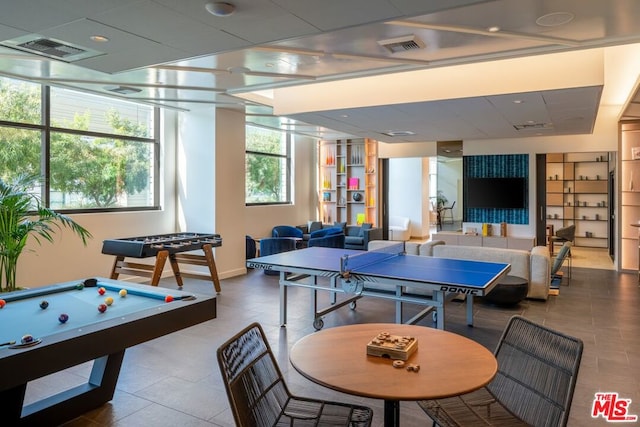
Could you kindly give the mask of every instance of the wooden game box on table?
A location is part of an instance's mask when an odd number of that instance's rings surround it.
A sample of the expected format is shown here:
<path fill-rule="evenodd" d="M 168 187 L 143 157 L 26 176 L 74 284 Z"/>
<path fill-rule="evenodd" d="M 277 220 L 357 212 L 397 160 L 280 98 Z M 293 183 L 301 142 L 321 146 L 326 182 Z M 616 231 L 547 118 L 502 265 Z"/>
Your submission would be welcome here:
<path fill-rule="evenodd" d="M 381 332 L 367 344 L 367 355 L 390 358 L 390 359 L 406 361 L 418 348 L 418 343 L 416 337 L 406 336 L 400 336 L 392 335 L 386 332 Z"/>

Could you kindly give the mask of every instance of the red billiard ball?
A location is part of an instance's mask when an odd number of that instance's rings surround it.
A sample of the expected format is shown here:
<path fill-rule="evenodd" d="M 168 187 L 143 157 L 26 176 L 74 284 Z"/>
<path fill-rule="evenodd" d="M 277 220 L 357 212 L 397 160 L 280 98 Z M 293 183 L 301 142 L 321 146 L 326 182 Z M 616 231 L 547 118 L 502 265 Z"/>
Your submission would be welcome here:
<path fill-rule="evenodd" d="M 99 312 L 103 313 L 106 312 L 107 308 L 107 305 L 105 304 L 100 304 L 98 307 Z"/>
<path fill-rule="evenodd" d="M 0 299 L 0 309 L 4 308 L 5 304 L 6 306 L 6 301 L 4 299 Z"/>
<path fill-rule="evenodd" d="M 64 324 L 65 323 L 68 321 L 69 317 L 68 315 L 63 313 L 64 314 L 60 314 L 59 319 L 58 317 L 59 322 Z"/>
<path fill-rule="evenodd" d="M 169 295 L 168 294 L 165 298 L 165 302 L 172 302 L 174 300 L 173 296 Z"/>
<path fill-rule="evenodd" d="M 104 295 L 106 293 L 106 289 L 104 287 L 100 287 L 98 290 L 98 292 L 100 295 Z"/>

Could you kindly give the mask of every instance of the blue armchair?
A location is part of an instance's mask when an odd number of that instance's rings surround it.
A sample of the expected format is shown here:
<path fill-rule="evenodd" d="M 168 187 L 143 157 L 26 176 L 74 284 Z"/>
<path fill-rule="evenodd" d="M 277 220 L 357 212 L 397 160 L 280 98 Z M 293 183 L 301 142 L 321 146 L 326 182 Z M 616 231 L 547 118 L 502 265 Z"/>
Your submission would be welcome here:
<path fill-rule="evenodd" d="M 296 239 L 285 237 L 274 237 L 270 238 L 262 238 L 260 241 L 260 257 L 265 256 L 283 252 L 291 251 L 296 249 Z M 269 275 L 278 275 L 279 271 L 264 270 L 264 274 Z"/>
<path fill-rule="evenodd" d="M 296 248 L 301 248 L 305 246 L 303 240 L 303 232 L 298 228 L 293 226 L 283 225 L 273 227 L 272 232 L 272 237 L 281 238 L 287 237 L 296 239 Z"/>
<path fill-rule="evenodd" d="M 366 223 L 359 226 L 346 226 L 345 235 L 345 249 L 367 250 L 369 242 L 375 240 L 381 240 L 383 237 L 382 228 L 374 228 L 370 223 Z"/>
<path fill-rule="evenodd" d="M 292 226 L 284 225 L 281 225 L 273 227 L 272 232 L 272 237 L 291 237 L 303 239 L 303 234 L 302 230 Z"/>

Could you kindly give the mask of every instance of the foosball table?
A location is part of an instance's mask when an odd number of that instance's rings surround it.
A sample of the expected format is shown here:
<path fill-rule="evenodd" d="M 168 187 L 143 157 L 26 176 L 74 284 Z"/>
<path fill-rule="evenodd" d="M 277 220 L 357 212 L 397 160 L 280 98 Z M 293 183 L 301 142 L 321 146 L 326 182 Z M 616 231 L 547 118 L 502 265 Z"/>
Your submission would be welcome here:
<path fill-rule="evenodd" d="M 183 287 L 183 277 L 199 279 L 212 281 L 217 293 L 221 292 L 218 275 L 212 248 L 222 246 L 222 237 L 218 234 L 211 234 L 187 232 L 183 233 L 176 233 L 103 240 L 102 254 L 112 255 L 116 256 L 110 278 L 116 280 L 120 274 L 125 274 L 151 278 L 151 285 L 158 286 L 167 258 L 169 261 L 178 286 Z M 178 263 L 204 266 L 208 267 L 209 274 L 181 272 Z M 154 265 L 125 261 L 126 257 L 137 258 L 156 257 Z M 202 250 L 205 255 L 187 253 Z"/>

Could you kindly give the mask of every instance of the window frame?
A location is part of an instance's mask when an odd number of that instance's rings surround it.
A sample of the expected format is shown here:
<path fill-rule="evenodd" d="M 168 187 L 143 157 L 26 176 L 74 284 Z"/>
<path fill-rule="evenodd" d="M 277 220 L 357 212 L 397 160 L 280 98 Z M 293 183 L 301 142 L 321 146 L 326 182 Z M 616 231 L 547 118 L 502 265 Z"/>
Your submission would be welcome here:
<path fill-rule="evenodd" d="M 270 153 L 261 151 L 249 150 L 246 147 L 247 140 L 245 136 L 245 164 L 246 166 L 247 155 L 256 155 L 285 160 L 286 182 L 286 196 L 284 201 L 260 202 L 247 202 L 246 183 L 245 184 L 245 206 L 259 206 L 282 205 L 293 205 L 292 190 L 292 166 L 293 162 L 292 155 L 292 136 L 291 132 L 266 126 L 258 125 L 254 123 L 245 123 L 245 132 L 248 133 L 248 128 L 252 127 L 281 133 L 285 139 L 285 154 L 280 154 Z M 246 179 L 246 169 L 245 171 L 245 181 Z"/>
<path fill-rule="evenodd" d="M 41 124 L 13 122 L 0 119 L 0 126 L 41 131 L 41 176 L 43 180 L 40 197 L 44 206 L 50 207 L 51 197 L 51 188 L 50 184 L 51 168 L 50 162 L 51 148 L 51 134 L 55 132 L 99 138 L 111 138 L 125 141 L 149 143 L 153 145 L 152 174 L 152 181 L 153 200 L 151 206 L 115 207 L 91 208 L 56 208 L 57 212 L 68 214 L 85 213 L 148 211 L 160 210 L 160 135 L 160 107 L 153 107 L 153 137 L 149 138 L 92 131 L 83 131 L 68 128 L 51 126 L 51 86 L 45 85 L 40 85 L 41 112 Z M 76 93 L 81 96 L 82 92 L 64 88 L 60 88 Z M 123 101 L 136 103 L 128 99 Z M 103 96 L 108 100 L 112 97 Z"/>

